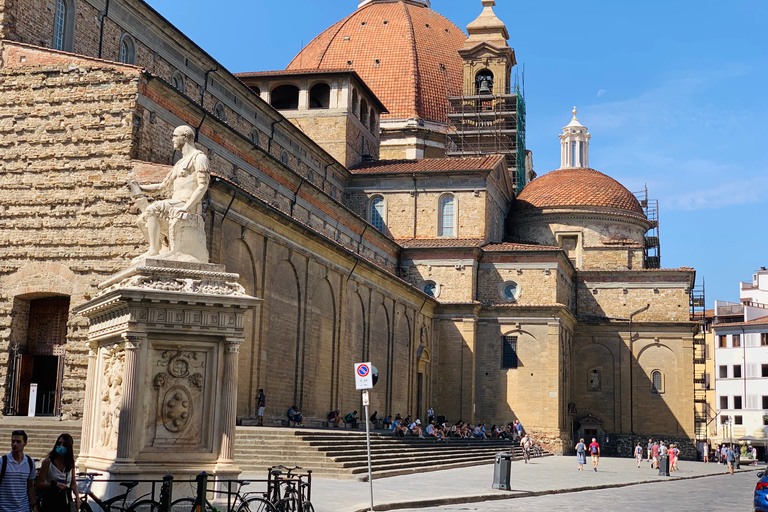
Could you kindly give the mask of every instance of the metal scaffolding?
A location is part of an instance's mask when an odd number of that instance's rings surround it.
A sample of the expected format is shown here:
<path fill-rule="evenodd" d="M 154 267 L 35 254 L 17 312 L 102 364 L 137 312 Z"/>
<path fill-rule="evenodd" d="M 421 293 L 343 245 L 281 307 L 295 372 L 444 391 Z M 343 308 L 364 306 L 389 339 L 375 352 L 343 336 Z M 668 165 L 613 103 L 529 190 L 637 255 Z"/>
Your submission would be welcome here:
<path fill-rule="evenodd" d="M 646 218 L 651 222 L 652 226 L 645 235 L 644 240 L 644 268 L 651 269 L 657 269 L 661 268 L 660 259 L 659 217 L 659 200 L 650 200 L 648 197 L 648 190 L 646 186 L 643 191 L 633 193 L 638 199 L 643 209 Z"/>
<path fill-rule="evenodd" d="M 705 442 L 708 437 L 708 424 L 717 417 L 709 405 L 707 394 L 710 389 L 711 381 L 707 374 L 706 361 L 706 333 L 709 328 L 706 314 L 705 285 L 695 286 L 690 292 L 690 316 L 692 321 L 697 323 L 697 330 L 693 337 L 694 413 L 694 430 L 696 441 Z"/>
<path fill-rule="evenodd" d="M 514 94 L 493 94 L 452 97 L 448 98 L 451 107 L 448 117 L 453 126 L 448 133 L 449 142 L 446 156 L 453 157 L 481 156 L 501 154 L 506 157 L 508 168 L 513 175 L 516 192 L 520 192 L 527 183 L 526 168 L 526 150 L 525 146 L 526 110 L 524 98 L 520 88 L 516 86 Z"/>

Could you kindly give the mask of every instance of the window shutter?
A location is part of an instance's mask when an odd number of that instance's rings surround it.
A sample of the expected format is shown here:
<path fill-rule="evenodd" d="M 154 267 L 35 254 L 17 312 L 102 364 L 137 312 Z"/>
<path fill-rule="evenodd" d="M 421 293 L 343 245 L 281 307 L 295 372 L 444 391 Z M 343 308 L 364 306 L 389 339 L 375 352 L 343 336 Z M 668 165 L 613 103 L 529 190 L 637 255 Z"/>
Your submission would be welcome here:
<path fill-rule="evenodd" d="M 747 378 L 754 378 L 759 376 L 758 371 L 759 373 L 760 369 L 759 364 L 755 363 L 748 363 L 746 368 L 747 374 L 746 373 Z"/>
<path fill-rule="evenodd" d="M 747 398 L 747 409 L 759 409 L 760 407 L 760 397 L 757 395 L 748 395 Z"/>

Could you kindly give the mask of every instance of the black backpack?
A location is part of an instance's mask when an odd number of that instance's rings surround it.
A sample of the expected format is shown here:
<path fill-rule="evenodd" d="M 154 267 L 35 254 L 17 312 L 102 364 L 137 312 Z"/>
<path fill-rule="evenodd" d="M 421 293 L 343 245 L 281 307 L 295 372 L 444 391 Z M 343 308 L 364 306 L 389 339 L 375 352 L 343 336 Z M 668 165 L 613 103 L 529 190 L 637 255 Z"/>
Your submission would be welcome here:
<path fill-rule="evenodd" d="M 0 469 L 0 483 L 2 482 L 6 473 L 7 465 L 8 461 L 7 460 L 7 455 L 2 455 L 2 461 Z M 25 455 L 29 465 L 30 474 L 34 468 L 34 461 L 30 456 Z"/>

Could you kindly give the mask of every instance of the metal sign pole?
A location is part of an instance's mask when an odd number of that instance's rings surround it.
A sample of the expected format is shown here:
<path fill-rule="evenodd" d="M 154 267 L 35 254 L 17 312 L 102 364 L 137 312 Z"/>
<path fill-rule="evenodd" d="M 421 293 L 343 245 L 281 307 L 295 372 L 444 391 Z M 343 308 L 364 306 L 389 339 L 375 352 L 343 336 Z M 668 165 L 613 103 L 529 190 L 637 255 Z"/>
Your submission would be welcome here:
<path fill-rule="evenodd" d="M 369 393 L 366 389 L 362 394 L 363 403 L 365 408 L 365 414 L 364 419 L 366 426 L 367 457 L 368 465 L 368 477 L 370 489 L 370 511 L 374 512 L 374 495 L 373 490 L 372 469 L 371 454 L 370 435 L 369 412 Z"/>

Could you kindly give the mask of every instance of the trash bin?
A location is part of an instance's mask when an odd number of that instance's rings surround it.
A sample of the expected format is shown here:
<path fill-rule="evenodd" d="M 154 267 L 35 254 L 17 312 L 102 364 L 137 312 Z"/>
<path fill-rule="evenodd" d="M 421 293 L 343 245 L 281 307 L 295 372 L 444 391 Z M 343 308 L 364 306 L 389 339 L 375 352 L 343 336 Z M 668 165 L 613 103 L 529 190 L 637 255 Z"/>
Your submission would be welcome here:
<path fill-rule="evenodd" d="M 495 458 L 494 471 L 494 476 L 493 489 L 507 490 L 511 490 L 511 486 L 510 482 L 511 478 L 511 461 L 512 457 L 510 453 L 503 452 L 497 454 Z"/>
<path fill-rule="evenodd" d="M 669 459 L 669 455 L 664 455 L 659 458 L 659 471 L 658 476 L 670 476 Z"/>

